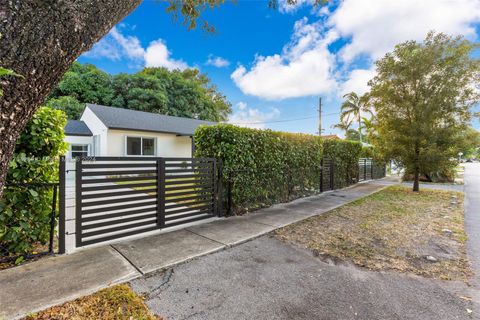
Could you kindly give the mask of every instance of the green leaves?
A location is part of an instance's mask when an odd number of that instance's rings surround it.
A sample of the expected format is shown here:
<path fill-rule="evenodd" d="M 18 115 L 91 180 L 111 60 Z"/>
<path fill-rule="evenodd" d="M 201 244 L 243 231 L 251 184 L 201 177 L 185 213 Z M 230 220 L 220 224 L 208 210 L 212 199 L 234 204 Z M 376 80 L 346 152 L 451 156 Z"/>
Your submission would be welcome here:
<path fill-rule="evenodd" d="M 244 128 L 223 124 L 214 126 L 202 126 L 195 131 L 196 156 L 222 158 L 225 176 L 224 186 L 228 183 L 228 179 L 233 179 L 233 198 L 236 212 L 242 212 L 279 202 L 284 202 L 305 195 L 311 194 L 319 189 L 320 165 L 322 157 L 329 157 L 335 160 L 338 186 L 344 186 L 351 182 L 353 178 L 357 176 L 358 160 L 361 150 L 360 143 L 338 140 L 324 140 L 317 136 Z"/>
<path fill-rule="evenodd" d="M 21 135 L 17 142 L 15 153 L 9 165 L 9 170 L 7 174 L 7 182 L 13 183 L 46 182 L 52 182 L 57 181 L 58 156 L 64 154 L 67 146 L 64 140 L 63 128 L 66 122 L 66 115 L 61 111 L 51 109 L 47 107 L 43 107 L 38 110 Z M 31 252 L 35 245 L 47 243 L 49 236 L 51 207 L 53 192 L 51 188 L 22 187 L 8 187 L 4 189 L 3 197 L 0 201 L 0 248 L 5 249 L 12 255 L 25 254 Z"/>
<path fill-rule="evenodd" d="M 197 118 L 202 120 L 219 121 L 227 120 L 227 116 L 231 111 L 231 105 L 210 81 L 207 77 L 195 69 L 177 70 L 171 71 L 164 68 L 146 68 L 135 74 L 129 74 L 123 73 L 112 76 L 98 69 L 92 65 L 75 62 L 51 94 L 47 106 L 65 111 L 70 119 L 79 119 L 86 103 L 94 103 L 136 110 L 190 118 Z"/>
<path fill-rule="evenodd" d="M 394 51 L 376 62 L 377 76 L 370 82 L 371 90 L 370 94 L 376 112 L 374 119 L 371 123 L 369 133 L 372 142 L 385 157 L 394 160 L 406 169 L 407 173 L 417 172 L 428 175 L 435 173 L 449 173 L 457 163 L 450 158 L 455 158 L 462 147 L 462 138 L 472 115 L 472 109 L 480 100 L 480 92 L 473 90 L 478 81 L 480 74 L 480 60 L 472 54 L 478 46 L 460 37 L 451 37 L 444 34 L 429 33 L 423 42 L 407 41 L 396 46 Z"/>

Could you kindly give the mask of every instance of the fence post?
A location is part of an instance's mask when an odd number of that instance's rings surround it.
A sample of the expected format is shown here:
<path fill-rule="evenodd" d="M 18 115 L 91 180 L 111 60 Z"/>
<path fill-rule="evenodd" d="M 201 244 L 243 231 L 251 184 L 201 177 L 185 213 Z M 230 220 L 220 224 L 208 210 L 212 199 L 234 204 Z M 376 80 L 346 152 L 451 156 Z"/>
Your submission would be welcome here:
<path fill-rule="evenodd" d="M 364 177 L 363 175 L 364 180 L 363 178 L 364 181 L 367 180 L 367 174 L 366 176 L 367 172 L 367 160 L 368 159 L 364 158 Z"/>
<path fill-rule="evenodd" d="M 218 160 L 216 175 L 217 173 L 217 191 L 216 189 L 217 195 L 217 213 L 216 211 L 217 216 L 224 216 L 223 207 L 223 163 L 221 159 Z"/>
<path fill-rule="evenodd" d="M 334 161 L 335 160 L 331 159 L 330 166 L 330 189 L 333 190 L 334 190 L 335 186 L 334 181 L 334 169 L 335 171 Z"/>
<path fill-rule="evenodd" d="M 233 180 L 230 174 L 227 178 L 227 215 L 230 216 L 232 212 L 233 202 L 232 187 L 233 189 Z"/>
<path fill-rule="evenodd" d="M 157 227 L 161 229 L 165 227 L 165 159 L 160 157 L 157 161 L 157 199 Z"/>
<path fill-rule="evenodd" d="M 65 189 L 65 177 L 66 171 L 65 156 L 60 156 L 59 163 L 59 192 L 58 190 L 59 198 L 59 228 L 58 226 L 59 232 L 59 246 L 58 251 L 61 255 L 65 253 L 65 196 L 66 198 Z"/>
<path fill-rule="evenodd" d="M 50 225 L 49 246 L 49 253 L 52 254 L 54 253 L 53 242 L 54 238 L 55 226 L 56 215 L 57 209 L 57 189 L 58 185 L 54 183 L 53 188 L 52 204 L 51 213 Z"/>
<path fill-rule="evenodd" d="M 324 164 L 324 160 L 322 157 L 320 165 L 320 193 L 323 193 L 323 178 Z"/>
<path fill-rule="evenodd" d="M 75 222 L 75 227 L 76 247 L 81 247 L 82 243 L 82 223 L 81 219 L 82 203 L 81 199 L 82 177 L 82 158 L 77 156 L 75 164 Z"/>
<path fill-rule="evenodd" d="M 370 178 L 371 176 L 372 180 L 376 180 L 375 179 L 373 176 L 373 169 L 374 163 L 372 158 L 370 169 Z"/>

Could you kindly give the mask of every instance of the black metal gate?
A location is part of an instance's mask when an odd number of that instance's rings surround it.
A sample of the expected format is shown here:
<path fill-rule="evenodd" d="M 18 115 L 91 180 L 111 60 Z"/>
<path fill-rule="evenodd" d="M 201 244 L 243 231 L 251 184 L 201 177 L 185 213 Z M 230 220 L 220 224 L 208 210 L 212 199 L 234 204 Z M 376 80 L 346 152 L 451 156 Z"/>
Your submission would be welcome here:
<path fill-rule="evenodd" d="M 187 223 L 209 218 L 220 213 L 219 184 L 217 163 L 215 159 L 207 158 L 163 158 L 131 157 L 97 157 L 89 159 L 78 159 L 76 167 L 76 246 L 78 247 Z"/>
<path fill-rule="evenodd" d="M 334 161 L 331 159 L 327 158 L 323 158 L 321 161 L 320 180 L 320 192 L 331 191 L 329 190 L 334 190 Z"/>
<path fill-rule="evenodd" d="M 369 158 L 360 158 L 358 164 L 359 169 L 358 180 L 359 182 L 373 179 L 373 160 Z"/>

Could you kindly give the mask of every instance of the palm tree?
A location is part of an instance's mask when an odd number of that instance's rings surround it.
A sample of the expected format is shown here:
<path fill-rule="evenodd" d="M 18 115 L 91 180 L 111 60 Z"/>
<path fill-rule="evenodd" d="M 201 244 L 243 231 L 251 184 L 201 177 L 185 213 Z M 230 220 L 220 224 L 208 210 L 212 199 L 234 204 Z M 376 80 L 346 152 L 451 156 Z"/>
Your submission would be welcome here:
<path fill-rule="evenodd" d="M 341 106 L 341 112 L 340 116 L 341 124 L 344 127 L 349 128 L 355 118 L 358 122 L 359 139 L 362 143 L 361 125 L 362 121 L 362 116 L 361 114 L 363 111 L 372 113 L 369 109 L 369 100 L 368 95 L 359 96 L 355 92 L 351 92 L 344 95 L 345 100 Z"/>

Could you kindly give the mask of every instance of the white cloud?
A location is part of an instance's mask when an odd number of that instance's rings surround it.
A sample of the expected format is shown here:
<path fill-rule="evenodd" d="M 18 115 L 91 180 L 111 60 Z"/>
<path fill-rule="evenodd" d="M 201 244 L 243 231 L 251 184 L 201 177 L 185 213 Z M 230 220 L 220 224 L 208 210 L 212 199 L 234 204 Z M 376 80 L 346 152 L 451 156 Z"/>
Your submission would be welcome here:
<path fill-rule="evenodd" d="M 238 110 L 233 113 L 230 117 L 228 122 L 235 125 L 245 127 L 255 128 L 262 129 L 268 125 L 263 122 L 267 122 L 272 120 L 279 116 L 280 112 L 277 108 L 272 108 L 267 112 L 263 112 L 258 109 L 254 108 L 250 108 L 245 102 L 240 102 L 236 104 Z"/>
<path fill-rule="evenodd" d="M 355 0 L 346 0 L 341 2 L 328 21 L 328 25 L 336 30 L 340 36 L 352 39 L 341 51 L 341 56 L 344 61 L 349 62 L 359 55 L 364 54 L 375 60 L 381 57 L 387 52 L 392 50 L 396 44 L 408 40 L 423 40 L 430 30 L 456 35 L 461 34 L 467 36 L 476 35 L 472 23 L 480 21 L 480 0 L 459 0 L 455 1 L 449 0 L 377 0 L 368 2 Z"/>
<path fill-rule="evenodd" d="M 278 3 L 278 8 L 281 13 L 293 13 L 300 9 L 302 7 L 308 5 L 313 5 L 315 2 L 315 0 L 296 0 L 296 2 L 292 4 L 290 2 L 289 4 L 287 0 L 279 0 Z"/>
<path fill-rule="evenodd" d="M 345 0 L 338 3 L 338 7 L 324 6 L 317 10 L 316 14 L 320 16 L 316 22 L 310 23 L 304 18 L 296 22 L 290 42 L 284 46 L 282 52 L 268 56 L 256 55 L 251 67 L 240 64 L 230 76 L 243 93 L 273 100 L 323 94 L 323 95 L 338 94 L 350 91 L 365 92 L 367 88 L 366 82 L 374 76 L 372 62 L 392 50 L 396 44 L 409 40 L 422 41 L 429 31 L 443 32 L 452 35 L 463 35 L 474 40 L 476 36 L 474 24 L 480 22 L 480 0 L 402 0 L 373 0 L 369 1 Z M 311 0 L 300 0 L 293 6 L 287 4 L 286 0 L 279 1 L 281 12 L 287 13 L 296 11 L 301 6 L 311 5 Z M 334 52 L 329 50 L 329 45 L 341 38 L 344 44 Z M 360 62 L 360 69 L 350 70 L 354 62 Z"/>
<path fill-rule="evenodd" d="M 144 57 L 146 67 L 164 67 L 171 70 L 176 69 L 180 69 L 182 70 L 188 68 L 188 65 L 184 62 L 180 60 L 175 60 L 170 57 L 171 54 L 163 40 L 159 39 L 151 42 L 146 50 Z"/>
<path fill-rule="evenodd" d="M 245 110 L 247 107 L 247 103 L 243 102 L 238 102 L 236 105 L 239 110 Z"/>
<path fill-rule="evenodd" d="M 138 38 L 133 36 L 125 36 L 115 27 L 110 31 L 109 35 L 113 38 L 123 51 L 123 52 L 128 58 L 137 59 L 142 59 L 145 54 L 145 51 L 140 42 Z"/>
<path fill-rule="evenodd" d="M 93 45 L 92 49 L 82 55 L 89 58 L 97 59 L 106 58 L 113 61 L 117 61 L 121 59 L 122 55 L 119 49 L 116 44 L 112 41 L 104 40 L 105 38 Z"/>
<path fill-rule="evenodd" d="M 365 93 L 365 92 L 369 91 L 368 81 L 372 79 L 376 74 L 375 70 L 373 69 L 355 69 L 350 72 L 347 80 L 342 84 L 341 89 L 341 94 L 343 95 L 350 92 L 355 92 L 360 95 Z"/>
<path fill-rule="evenodd" d="M 153 40 L 145 49 L 141 44 L 140 40 L 134 36 L 125 36 L 118 27 L 114 27 L 107 35 L 94 45 L 92 49 L 83 55 L 91 58 L 106 58 L 114 61 L 118 61 L 122 59 L 126 59 L 132 61 L 136 64 L 141 63 L 147 67 L 164 67 L 171 70 L 176 69 L 184 69 L 189 67 L 184 61 L 173 59 L 169 50 L 165 42 L 161 39 Z"/>
<path fill-rule="evenodd" d="M 210 55 L 205 63 L 207 65 L 209 65 L 214 66 L 218 68 L 226 67 L 230 65 L 230 62 L 226 59 L 221 57 Z"/>
<path fill-rule="evenodd" d="M 337 38 L 335 32 L 327 32 L 324 36 L 321 31 L 320 22 L 309 24 L 306 18 L 295 22 L 294 33 L 290 42 L 283 49 L 283 53 L 265 57 L 257 56 L 251 69 L 247 70 L 242 64 L 238 66 L 231 76 L 236 85 L 246 94 L 272 100 L 298 97 L 332 92 L 335 88 L 336 83 L 332 76 L 335 63 L 334 55 L 328 51 L 328 45 Z"/>

